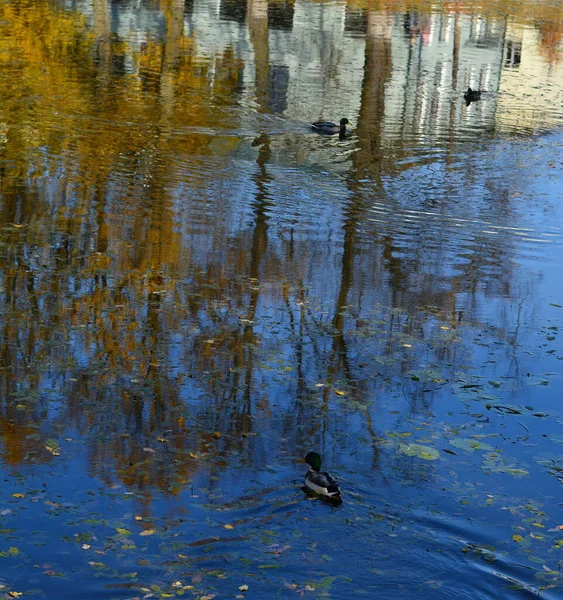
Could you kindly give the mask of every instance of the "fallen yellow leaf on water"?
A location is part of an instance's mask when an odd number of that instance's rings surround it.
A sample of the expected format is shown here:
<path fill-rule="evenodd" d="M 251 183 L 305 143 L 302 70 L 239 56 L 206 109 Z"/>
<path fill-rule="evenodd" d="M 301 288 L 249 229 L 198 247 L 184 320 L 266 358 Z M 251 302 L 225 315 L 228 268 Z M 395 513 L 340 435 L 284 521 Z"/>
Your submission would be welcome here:
<path fill-rule="evenodd" d="M 347 393 L 347 392 L 340 390 L 334 390 L 337 395 L 341 396 L 345 396 Z"/>
<path fill-rule="evenodd" d="M 238 587 L 239 590 L 244 592 L 248 591 L 249 587 L 248 585 L 244 584 Z"/>
<path fill-rule="evenodd" d="M 139 535 L 142 536 L 148 536 L 152 535 L 157 531 L 154 529 L 149 529 L 147 530 L 141 531 Z"/>
<path fill-rule="evenodd" d="M 17 598 L 23 595 L 23 592 L 9 591 L 8 594 L 10 597 Z"/>
<path fill-rule="evenodd" d="M 143 517 L 138 515 L 134 515 L 136 516 L 134 517 L 136 521 L 142 521 L 143 519 Z"/>
<path fill-rule="evenodd" d="M 11 495 L 13 496 L 11 497 L 18 498 L 25 498 L 25 494 L 19 493 L 15 493 Z"/>
<path fill-rule="evenodd" d="M 442 325 L 441 327 L 440 325 L 440 329 L 444 330 L 448 330 L 451 329 L 447 326 Z"/>
<path fill-rule="evenodd" d="M 229 524 L 225 524 L 224 527 L 225 529 L 232 530 L 234 529 L 233 525 Z"/>
<path fill-rule="evenodd" d="M 408 348 L 412 348 L 412 344 L 405 343 L 404 342 L 403 347 Z"/>

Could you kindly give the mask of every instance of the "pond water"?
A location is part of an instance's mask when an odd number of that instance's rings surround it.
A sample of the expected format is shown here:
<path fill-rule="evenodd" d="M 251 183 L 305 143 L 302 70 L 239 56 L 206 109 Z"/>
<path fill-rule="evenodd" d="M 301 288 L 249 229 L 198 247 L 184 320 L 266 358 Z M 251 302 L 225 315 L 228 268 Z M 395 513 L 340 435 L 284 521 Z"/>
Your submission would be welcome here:
<path fill-rule="evenodd" d="M 563 598 L 563 412 L 559 388 L 563 374 L 563 204 L 563 7 L 554 1 L 348 3 L 271 0 L 4 0 L 0 7 L 0 595 L 65 600 L 168 598 L 293 598 L 470 599 Z M 344 501 L 337 507 L 303 493 L 304 454 L 317 449 L 342 488 Z M 350 120 L 349 136 L 318 135 L 308 126 L 313 120 Z M 482 91 L 479 101 L 465 102 L 467 87 Z"/>

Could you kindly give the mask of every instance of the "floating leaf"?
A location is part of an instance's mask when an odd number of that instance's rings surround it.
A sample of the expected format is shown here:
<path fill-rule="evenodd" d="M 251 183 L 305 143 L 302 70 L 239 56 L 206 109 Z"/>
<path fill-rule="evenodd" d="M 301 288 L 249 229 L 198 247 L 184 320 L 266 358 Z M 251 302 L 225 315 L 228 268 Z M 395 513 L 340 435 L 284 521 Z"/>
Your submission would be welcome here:
<path fill-rule="evenodd" d="M 127 529 L 123 528 L 116 528 L 116 530 L 119 534 L 124 535 L 130 535 L 133 533 Z"/>
<path fill-rule="evenodd" d="M 512 537 L 512 538 L 515 542 L 520 543 L 524 540 L 523 536 L 522 536 L 518 534 L 514 534 Z"/>
<path fill-rule="evenodd" d="M 494 449 L 493 447 L 487 444 L 475 439 L 467 438 L 454 438 L 456 439 L 450 440 L 450 444 L 455 447 L 466 451 L 472 453 L 476 450 L 493 451 Z"/>
<path fill-rule="evenodd" d="M 499 457 L 498 455 L 490 453 L 485 460 L 482 468 L 487 471 L 498 473 L 505 473 L 513 476 L 520 477 L 528 476 L 529 472 L 525 469 L 519 467 L 513 463 L 509 463 L 508 459 Z"/>
<path fill-rule="evenodd" d="M 149 536 L 153 535 L 156 531 L 155 529 L 148 529 L 139 533 L 140 536 Z"/>
<path fill-rule="evenodd" d="M 404 454 L 408 456 L 415 456 L 427 460 L 435 460 L 439 458 L 439 452 L 435 448 L 418 444 L 399 444 L 398 452 Z"/>

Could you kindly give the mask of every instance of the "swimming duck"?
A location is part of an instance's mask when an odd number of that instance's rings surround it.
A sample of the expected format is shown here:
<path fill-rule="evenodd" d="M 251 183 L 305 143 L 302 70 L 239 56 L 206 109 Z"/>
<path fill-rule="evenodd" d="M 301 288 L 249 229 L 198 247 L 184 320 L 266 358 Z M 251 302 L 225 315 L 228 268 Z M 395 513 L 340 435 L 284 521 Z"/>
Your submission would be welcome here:
<path fill-rule="evenodd" d="M 318 133 L 331 134 L 335 134 L 339 133 L 342 137 L 347 134 L 346 126 L 349 122 L 347 118 L 342 118 L 339 125 L 329 121 L 318 121 L 311 124 L 312 129 Z"/>
<path fill-rule="evenodd" d="M 464 94 L 464 96 L 463 96 L 466 101 L 466 105 L 469 106 L 472 101 L 477 101 L 481 99 L 481 91 L 479 90 L 474 90 L 473 91 L 471 87 L 468 87 L 468 89 Z"/>
<path fill-rule="evenodd" d="M 335 479 L 328 472 L 320 472 L 321 466 L 321 456 L 315 452 L 309 452 L 305 458 L 305 462 L 311 466 L 306 474 L 304 482 L 306 487 L 325 499 L 328 499 L 334 502 L 342 502 L 341 492 Z"/>

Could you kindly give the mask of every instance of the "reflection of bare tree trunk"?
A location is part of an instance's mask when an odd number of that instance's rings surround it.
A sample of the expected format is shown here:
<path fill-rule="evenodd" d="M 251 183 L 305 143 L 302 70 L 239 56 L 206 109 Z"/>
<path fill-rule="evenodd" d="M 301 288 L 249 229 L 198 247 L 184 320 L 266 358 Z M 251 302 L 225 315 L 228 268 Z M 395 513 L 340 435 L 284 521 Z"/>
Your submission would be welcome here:
<path fill-rule="evenodd" d="M 166 40 L 162 65 L 161 85 L 160 94 L 162 105 L 162 117 L 166 122 L 161 125 L 168 125 L 169 117 L 173 114 L 175 85 L 174 84 L 174 76 L 180 49 L 180 43 L 183 37 L 184 17 L 184 0 L 170 0 L 167 4 L 165 12 L 167 27 Z"/>
<path fill-rule="evenodd" d="M 365 69 L 357 133 L 359 138 L 359 151 L 354 154 L 354 166 L 362 178 L 365 171 L 379 173 L 381 152 L 381 126 L 385 105 L 385 84 L 391 72 L 390 17 L 387 13 L 371 11 L 368 15 L 368 30 L 366 40 Z M 349 204 L 343 228 L 345 233 L 344 237 L 340 288 L 336 304 L 333 324 L 335 331 L 333 342 L 333 351 L 336 364 L 340 365 L 347 380 L 351 377 L 347 354 L 343 328 L 344 324 L 344 313 L 348 300 L 349 291 L 353 283 L 353 274 L 356 244 L 357 227 L 363 215 L 363 207 L 362 194 L 353 194 Z"/>
<path fill-rule="evenodd" d="M 458 94 L 457 83 L 459 67 L 461 29 L 461 25 L 458 14 L 455 14 L 454 19 L 454 32 L 453 43 L 452 66 L 452 84 L 454 93 Z M 449 125 L 449 147 L 452 148 L 455 140 L 456 127 L 455 126 L 455 118 L 457 103 L 452 102 L 450 106 Z M 450 155 L 448 152 L 448 162 L 450 162 Z"/>
<path fill-rule="evenodd" d="M 347 356 L 347 350 L 344 332 L 345 313 L 349 292 L 353 282 L 353 275 L 357 228 L 362 212 L 361 198 L 352 199 L 344 224 L 344 237 L 341 270 L 340 287 L 335 307 L 335 312 L 332 323 L 334 329 L 332 350 L 333 354 L 332 363 L 329 369 L 330 376 L 334 377 L 335 373 L 342 370 L 344 376 L 348 382 L 352 376 Z"/>
<path fill-rule="evenodd" d="M 252 427 L 252 407 L 255 337 L 253 324 L 256 314 L 259 299 L 260 289 L 259 283 L 260 277 L 260 268 L 263 256 L 267 248 L 268 215 L 267 210 L 270 205 L 270 195 L 267 187 L 272 178 L 267 171 L 266 166 L 270 156 L 270 141 L 264 134 L 256 142 L 261 146 L 257 159 L 258 171 L 253 178 L 257 188 L 254 205 L 254 227 L 253 231 L 249 265 L 250 291 L 250 300 L 247 315 L 248 322 L 244 327 L 241 343 L 236 345 L 239 353 L 235 356 L 235 365 L 236 371 L 244 370 L 244 386 L 242 410 L 235 426 L 238 431 L 249 432 Z M 237 390 L 239 377 L 237 373 L 233 389 Z"/>
<path fill-rule="evenodd" d="M 385 84 L 391 72 L 390 19 L 388 13 L 371 11 L 368 15 L 368 33 L 366 39 L 365 70 L 360 111 L 357 129 L 359 151 L 354 154 L 354 165 L 359 176 L 364 177 L 366 172 L 377 181 L 380 170 L 381 150 L 381 127 L 385 106 Z M 363 195 L 352 190 L 352 196 L 347 209 L 343 227 L 344 234 L 340 286 L 332 323 L 334 328 L 331 366 L 329 366 L 328 381 L 333 381 L 337 373 L 342 373 L 352 389 L 354 386 L 353 375 L 350 365 L 344 331 L 345 315 L 350 290 L 353 286 L 358 226 L 364 214 Z M 379 452 L 369 410 L 365 411 L 366 423 L 373 441 L 374 461 L 376 463 Z"/>
<path fill-rule="evenodd" d="M 111 66 L 111 22 L 109 4 L 109 0 L 93 0 L 93 28 L 96 39 L 96 44 L 98 55 L 98 79 L 103 82 L 107 82 L 109 78 Z"/>
<path fill-rule="evenodd" d="M 365 69 L 359 118 L 357 129 L 360 150 L 354 154 L 354 165 L 360 176 L 366 171 L 379 173 L 381 152 L 381 122 L 384 114 L 385 102 L 385 84 L 391 72 L 390 30 L 391 26 L 390 16 L 385 12 L 371 11 L 368 15 L 368 30 L 366 40 Z M 353 274 L 358 224 L 363 215 L 363 195 L 354 193 L 349 204 L 343 228 L 345 233 L 344 238 L 340 287 L 333 320 L 334 331 L 333 350 L 342 366 L 347 379 L 351 376 L 347 357 L 343 328 L 344 318 L 343 314 L 348 301 L 348 294 L 353 282 Z"/>
<path fill-rule="evenodd" d="M 385 85 L 391 74 L 392 66 L 391 41 L 391 16 L 386 12 L 369 11 L 368 16 L 368 26 L 366 38 L 365 63 L 360 110 L 357 130 L 359 151 L 354 154 L 354 166 L 361 173 L 368 172 L 372 177 L 380 172 L 382 155 L 381 142 L 381 131 L 385 108 Z"/>
<path fill-rule="evenodd" d="M 256 99 L 262 113 L 263 112 L 270 112 L 269 99 L 269 42 L 268 19 L 268 5 L 267 0 L 248 0 L 247 17 L 251 42 L 254 50 L 255 66 L 255 81 Z"/>

